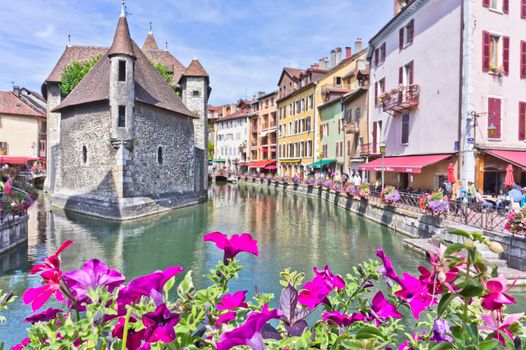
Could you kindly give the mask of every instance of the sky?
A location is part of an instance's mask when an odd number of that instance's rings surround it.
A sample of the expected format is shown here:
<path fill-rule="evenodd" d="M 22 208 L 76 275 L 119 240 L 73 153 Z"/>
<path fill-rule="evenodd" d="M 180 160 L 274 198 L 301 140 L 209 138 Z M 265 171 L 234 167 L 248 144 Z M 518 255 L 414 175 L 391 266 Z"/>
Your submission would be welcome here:
<path fill-rule="evenodd" d="M 141 47 L 152 21 L 154 35 L 160 47 L 164 48 L 167 41 L 171 53 L 187 66 L 194 56 L 199 59 L 209 74 L 212 91 L 209 102 L 215 105 L 234 102 L 241 98 L 250 98 L 259 91 L 269 92 L 277 89 L 278 79 L 284 66 L 306 68 L 323 56 L 329 56 L 331 50 L 337 47 L 354 47 L 355 38 L 362 37 L 365 44 L 393 15 L 393 0 L 143 0 L 127 0 L 128 18 L 132 37 Z M 120 11 L 120 0 L 0 0 L 0 90 L 10 90 L 14 84 L 39 91 L 42 83 L 51 71 L 68 43 L 68 35 L 71 35 L 71 44 L 110 47 Z"/>

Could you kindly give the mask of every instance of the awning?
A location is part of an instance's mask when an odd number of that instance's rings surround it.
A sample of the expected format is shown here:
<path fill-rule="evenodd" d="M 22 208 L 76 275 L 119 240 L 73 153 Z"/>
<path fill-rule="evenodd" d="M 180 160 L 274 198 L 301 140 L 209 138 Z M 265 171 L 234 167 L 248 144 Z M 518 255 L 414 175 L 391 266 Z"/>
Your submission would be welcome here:
<path fill-rule="evenodd" d="M 442 154 L 438 155 L 420 155 L 410 156 L 388 157 L 384 157 L 384 166 L 383 168 L 385 172 L 406 173 L 413 173 L 417 174 L 421 172 L 424 167 L 437 163 L 452 156 L 452 154 Z M 378 158 L 368 163 L 360 165 L 358 169 L 368 171 L 382 171 L 382 159 Z"/>
<path fill-rule="evenodd" d="M 280 159 L 279 162 L 280 164 L 293 163 L 300 163 L 301 161 L 301 159 Z"/>
<path fill-rule="evenodd" d="M 526 170 L 526 151 L 519 151 L 497 150 L 485 150 L 486 153 L 503 160 L 523 169 Z"/>
<path fill-rule="evenodd" d="M 45 158 L 27 157 L 18 157 L 4 156 L 0 156 L 0 164 L 21 165 L 27 164 L 27 162 L 32 161 L 41 161 L 39 162 L 45 161 Z"/>
<path fill-rule="evenodd" d="M 249 162 L 240 162 L 236 164 L 239 166 L 248 166 L 249 164 Z"/>
<path fill-rule="evenodd" d="M 311 164 L 307 165 L 307 167 L 314 168 L 318 169 L 321 168 L 326 165 L 336 162 L 336 160 L 334 159 L 325 159 L 318 161 Z"/>
<path fill-rule="evenodd" d="M 275 170 L 278 168 L 274 165 L 270 165 L 268 166 L 267 166 L 263 169 L 268 170 Z"/>
<path fill-rule="evenodd" d="M 216 159 L 212 160 L 212 162 L 217 163 L 222 163 L 226 162 L 225 160 L 221 159 Z"/>
<path fill-rule="evenodd" d="M 256 161 L 250 162 L 248 163 L 249 167 L 254 168 L 265 168 L 265 167 L 276 163 L 276 160 L 264 160 L 260 161 Z"/>

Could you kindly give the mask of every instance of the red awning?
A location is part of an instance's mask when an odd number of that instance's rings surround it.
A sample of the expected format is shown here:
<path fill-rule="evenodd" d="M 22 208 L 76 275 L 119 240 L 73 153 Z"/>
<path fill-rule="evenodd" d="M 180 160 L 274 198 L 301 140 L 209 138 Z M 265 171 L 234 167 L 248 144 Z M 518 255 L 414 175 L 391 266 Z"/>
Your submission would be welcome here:
<path fill-rule="evenodd" d="M 410 156 L 388 157 L 384 157 L 384 166 L 383 168 L 385 172 L 406 173 L 413 173 L 417 174 L 421 172 L 424 167 L 437 163 L 452 156 L 451 154 L 442 154 L 438 155 L 420 155 Z M 382 171 L 382 159 L 380 158 L 370 162 L 359 166 L 359 170 L 372 171 Z"/>
<path fill-rule="evenodd" d="M 489 154 L 512 164 L 521 168 L 526 169 L 526 151 L 518 151 L 498 150 L 486 150 L 485 153 Z"/>
<path fill-rule="evenodd" d="M 276 163 L 276 160 L 264 160 L 262 161 L 257 161 L 249 162 L 249 167 L 254 168 L 265 168 L 265 167 Z"/>
<path fill-rule="evenodd" d="M 240 162 L 236 164 L 239 166 L 246 166 L 250 163 L 246 162 Z"/>
<path fill-rule="evenodd" d="M 4 156 L 0 156 L 0 164 L 21 165 L 23 165 L 30 161 L 41 161 L 39 162 L 45 161 L 45 158 L 25 157 L 18 157 Z"/>
<path fill-rule="evenodd" d="M 263 169 L 268 170 L 275 170 L 278 168 L 274 165 L 269 165 L 271 166 L 267 166 Z"/>

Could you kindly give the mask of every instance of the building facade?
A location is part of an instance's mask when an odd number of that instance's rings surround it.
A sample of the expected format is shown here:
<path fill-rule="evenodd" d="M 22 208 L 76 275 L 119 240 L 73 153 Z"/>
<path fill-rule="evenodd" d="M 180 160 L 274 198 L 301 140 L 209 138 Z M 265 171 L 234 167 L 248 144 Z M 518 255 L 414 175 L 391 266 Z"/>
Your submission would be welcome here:
<path fill-rule="evenodd" d="M 275 91 L 267 94 L 261 92 L 253 104 L 253 115 L 250 119 L 250 138 L 249 142 L 250 148 L 250 154 L 248 167 L 253 172 L 273 172 L 277 169 L 276 165 L 277 157 L 277 103 L 278 93 Z"/>
<path fill-rule="evenodd" d="M 125 12 L 123 7 L 112 45 L 67 96 L 57 95 L 54 89 L 58 86 L 49 81 L 44 85 L 49 105 L 54 105 L 50 112 L 58 118 L 56 150 L 53 154 L 54 170 L 50 184 L 53 191 L 52 204 L 64 209 L 116 220 L 124 220 L 153 214 L 205 200 L 207 195 L 206 173 L 207 155 L 207 125 L 208 75 L 199 62 L 195 58 L 182 74 L 179 81 L 181 98 L 176 94 L 175 89 L 163 79 L 147 56 L 131 39 Z M 57 66 L 66 67 L 62 59 Z"/>

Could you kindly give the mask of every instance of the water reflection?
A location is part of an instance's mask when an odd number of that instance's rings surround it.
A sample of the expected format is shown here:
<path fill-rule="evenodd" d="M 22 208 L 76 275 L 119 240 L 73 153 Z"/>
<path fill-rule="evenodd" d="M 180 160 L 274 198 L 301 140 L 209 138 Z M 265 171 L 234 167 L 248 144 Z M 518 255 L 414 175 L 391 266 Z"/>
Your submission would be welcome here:
<path fill-rule="evenodd" d="M 26 274 L 31 265 L 55 251 L 63 241 L 70 239 L 76 242 L 63 253 L 63 265 L 66 270 L 78 267 L 89 258 L 95 257 L 122 271 L 130 278 L 173 265 L 182 265 L 187 270 L 193 270 L 197 286 L 207 283 L 203 277 L 223 255 L 210 243 L 202 243 L 202 235 L 207 232 L 218 231 L 229 233 L 251 232 L 259 242 L 260 255 L 257 259 L 248 254 L 240 254 L 240 259 L 245 268 L 231 287 L 253 291 L 256 286 L 263 291 L 278 294 L 280 289 L 278 281 L 280 271 L 286 267 L 310 273 L 313 266 L 322 266 L 329 264 L 334 271 L 345 274 L 353 265 L 374 256 L 376 247 L 383 246 L 398 267 L 415 271 L 420 259 L 402 246 L 401 239 L 385 228 L 349 213 L 324 201 L 276 191 L 268 188 L 258 188 L 242 185 L 218 185 L 210 187 L 210 201 L 204 204 L 178 210 L 167 214 L 125 223 L 110 222 L 51 209 L 47 199 L 42 199 L 31 211 L 29 240 L 27 247 L 21 247 L 16 256 L 0 276 L 0 288 L 12 290 L 19 296 L 26 288 L 37 286 L 40 278 Z M 23 305 L 19 299 L 7 314 L 8 322 L 0 327 L 0 339 L 6 340 L 9 346 L 23 337 L 22 319 L 30 314 L 30 308 Z"/>

